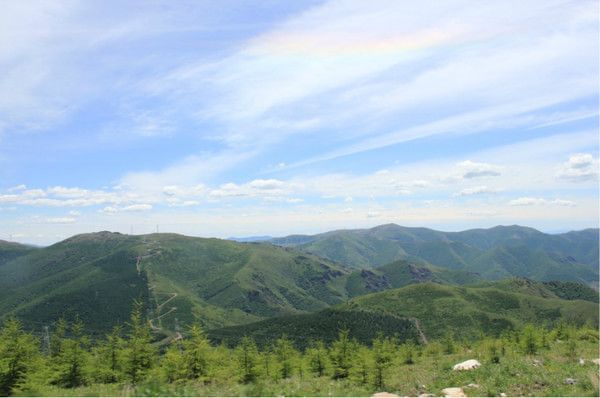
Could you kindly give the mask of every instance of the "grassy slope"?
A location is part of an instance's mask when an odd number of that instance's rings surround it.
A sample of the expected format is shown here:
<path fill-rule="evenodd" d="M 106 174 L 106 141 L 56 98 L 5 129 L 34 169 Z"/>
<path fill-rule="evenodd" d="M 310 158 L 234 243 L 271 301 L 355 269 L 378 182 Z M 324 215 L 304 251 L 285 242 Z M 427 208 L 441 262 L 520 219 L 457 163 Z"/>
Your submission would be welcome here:
<path fill-rule="evenodd" d="M 246 334 L 261 340 L 266 336 L 273 338 L 285 333 L 293 338 L 300 338 L 299 343 L 303 344 L 302 336 L 312 336 L 315 328 L 327 329 L 335 327 L 329 334 L 336 334 L 335 325 L 325 322 L 334 310 L 337 324 L 342 325 L 341 319 L 346 319 L 346 326 L 350 328 L 353 335 L 365 342 L 370 341 L 369 330 L 390 331 L 385 326 L 392 319 L 418 321 L 423 332 L 427 338 L 441 338 L 449 332 L 460 338 L 467 339 L 477 337 L 482 333 L 488 335 L 497 335 L 503 331 L 519 327 L 526 323 L 545 324 L 552 325 L 562 319 L 578 324 L 589 322 L 598 326 L 598 303 L 579 300 L 568 301 L 553 297 L 544 297 L 545 293 L 532 288 L 527 290 L 516 288 L 513 283 L 504 281 L 488 287 L 455 287 L 427 282 L 358 297 L 324 312 L 298 317 L 275 318 L 265 322 L 211 331 L 209 334 L 218 340 L 226 338 L 236 340 Z M 406 335 L 400 335 L 401 338 L 414 338 L 414 328 L 406 328 L 399 330 Z M 369 322 L 351 324 L 352 320 L 357 318 L 358 313 L 362 319 L 373 319 Z"/>

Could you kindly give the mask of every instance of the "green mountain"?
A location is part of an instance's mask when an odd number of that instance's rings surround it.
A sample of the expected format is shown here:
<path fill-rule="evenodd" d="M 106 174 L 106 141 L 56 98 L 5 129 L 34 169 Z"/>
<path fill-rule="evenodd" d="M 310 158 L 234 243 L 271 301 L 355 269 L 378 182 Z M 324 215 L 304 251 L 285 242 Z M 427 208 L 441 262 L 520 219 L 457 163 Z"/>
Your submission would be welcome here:
<path fill-rule="evenodd" d="M 435 266 L 480 274 L 483 278 L 497 280 L 516 276 L 548 281 L 559 280 L 583 282 L 597 286 L 598 276 L 598 228 L 555 235 L 546 234 L 531 228 L 516 226 L 500 226 L 488 229 L 476 229 L 459 232 L 444 232 L 423 228 L 411 228 L 388 224 L 369 229 L 334 231 L 312 236 L 298 235 L 270 240 L 273 244 L 291 247 L 358 268 L 376 268 L 400 259 L 422 260 Z"/>
<path fill-rule="evenodd" d="M 29 253 L 37 249 L 35 247 L 21 244 L 15 242 L 11 242 L 0 240 L 0 266 L 5 263 L 14 259 L 18 257 Z"/>
<path fill-rule="evenodd" d="M 186 324 L 198 322 L 209 328 L 243 324 L 282 315 L 306 313 L 323 309 L 358 295 L 424 281 L 455 283 L 462 279 L 471 280 L 474 276 L 459 272 L 452 272 L 406 262 L 398 262 L 374 271 L 357 271 L 294 249 L 277 247 L 269 244 L 241 243 L 226 240 L 194 238 L 172 234 L 155 234 L 143 236 L 131 236 L 107 232 L 75 236 L 51 246 L 28 251 L 5 262 L 0 269 L 0 316 L 14 314 L 23 319 L 29 328 L 40 329 L 62 316 L 71 319 L 77 314 L 83 319 L 91 333 L 103 332 L 116 323 L 127 319 L 134 300 L 145 301 L 154 330 L 173 333 Z"/>
<path fill-rule="evenodd" d="M 509 280 L 495 283 L 489 283 L 485 286 L 461 287 L 436 284 L 429 282 L 357 297 L 345 303 L 314 314 L 276 318 L 247 325 L 210 330 L 209 334 L 213 340 L 235 343 L 244 335 L 251 336 L 261 343 L 268 343 L 284 333 L 303 347 L 311 337 L 321 335 L 327 340 L 333 340 L 339 329 L 349 328 L 350 335 L 364 342 L 369 342 L 376 330 L 391 335 L 397 334 L 401 339 L 428 340 L 444 338 L 449 332 L 459 339 L 475 338 L 482 333 L 486 335 L 498 335 L 505 331 L 520 327 L 527 323 L 553 325 L 562 320 L 579 325 L 588 322 L 598 327 L 598 301 L 566 300 L 557 297 L 550 287 L 533 282 L 525 284 L 523 280 Z"/>

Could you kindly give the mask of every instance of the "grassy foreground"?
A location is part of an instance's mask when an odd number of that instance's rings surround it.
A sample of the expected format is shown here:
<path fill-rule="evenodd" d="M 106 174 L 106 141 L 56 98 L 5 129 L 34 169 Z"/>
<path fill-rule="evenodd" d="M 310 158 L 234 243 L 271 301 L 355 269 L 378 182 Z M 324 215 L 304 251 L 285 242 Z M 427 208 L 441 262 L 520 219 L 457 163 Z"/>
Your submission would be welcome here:
<path fill-rule="evenodd" d="M 377 337 L 369 347 L 351 339 L 345 331 L 328 347 L 317 341 L 304 351 L 297 351 L 289 340 L 280 337 L 273 346 L 259 350 L 252 340 L 244 339 L 237 347 L 211 346 L 200 328 L 192 328 L 188 338 L 174 342 L 162 353 L 148 340 L 142 324 L 133 319 L 131 332 L 125 340 L 112 335 L 104 342 L 91 344 L 83 337 L 65 337 L 53 346 L 54 351 L 46 354 L 30 351 L 15 362 L 7 350 L 7 338 L 17 336 L 10 349 L 27 349 L 28 336 L 15 328 L 16 322 L 8 323 L 2 331 L 0 370 L 0 379 L 6 395 L 27 396 L 369 396 L 376 392 L 386 391 L 403 396 L 417 396 L 421 394 L 443 395 L 442 390 L 448 387 L 462 387 L 468 396 L 571 396 L 599 396 L 599 366 L 591 361 L 598 358 L 598 329 L 589 327 L 577 328 L 561 323 L 552 330 L 527 326 L 519 331 L 508 332 L 499 338 L 482 337 L 476 341 L 458 342 L 450 336 L 424 345 L 400 344 L 393 338 Z M 453 365 L 469 359 L 478 359 L 482 364 L 480 368 L 467 371 L 453 371 Z M 10 373 L 16 363 L 21 373 Z M 13 384 L 5 384 L 16 374 Z"/>
<path fill-rule="evenodd" d="M 401 396 L 415 396 L 426 393 L 443 396 L 441 390 L 447 387 L 463 387 L 467 396 L 499 396 L 502 392 L 510 396 L 599 396 L 599 377 L 598 366 L 587 360 L 585 365 L 579 365 L 578 360 L 570 360 L 563 354 L 564 344 L 557 343 L 538 355 L 525 356 L 514 352 L 508 353 L 499 364 L 493 364 L 483 359 L 481 368 L 475 370 L 458 372 L 451 369 L 453 365 L 466 359 L 486 357 L 484 353 L 469 350 L 463 347 L 456 353 L 447 355 L 441 354 L 428 354 L 427 349 L 415 358 L 415 364 L 407 365 L 395 360 L 387 373 L 385 390 Z M 205 382 L 187 382 L 167 384 L 158 382 L 147 382 L 135 387 L 128 384 L 98 384 L 71 389 L 52 387 L 22 391 L 16 395 L 65 396 L 369 396 L 380 390 L 368 385 L 361 385 L 360 379 L 334 380 L 327 376 L 317 377 L 310 375 L 296 376 L 283 380 L 268 380 L 247 384 L 217 380 Z M 589 359 L 599 354 L 597 344 L 580 344 L 578 351 L 582 357 Z M 574 378 L 577 382 L 572 385 L 564 383 L 567 378 Z M 466 387 L 475 383 L 480 387 Z M 542 365 L 535 365 L 539 360 Z"/>

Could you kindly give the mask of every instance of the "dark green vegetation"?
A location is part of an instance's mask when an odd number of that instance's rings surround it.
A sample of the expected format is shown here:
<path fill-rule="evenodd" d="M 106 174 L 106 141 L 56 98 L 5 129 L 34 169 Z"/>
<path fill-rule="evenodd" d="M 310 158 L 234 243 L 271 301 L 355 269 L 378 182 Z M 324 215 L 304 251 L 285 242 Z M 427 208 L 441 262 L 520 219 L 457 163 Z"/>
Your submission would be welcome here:
<path fill-rule="evenodd" d="M 480 334 L 497 336 L 506 331 L 519 329 L 526 323 L 550 326 L 564 321 L 577 325 L 589 324 L 598 327 L 598 301 L 561 300 L 545 284 L 524 280 L 515 279 L 507 281 L 488 283 L 486 287 L 460 287 L 429 283 L 417 284 L 358 297 L 338 306 L 312 314 L 282 317 L 256 323 L 210 331 L 209 335 L 217 341 L 227 340 L 236 343 L 246 334 L 263 343 L 283 334 L 305 346 L 310 339 L 320 338 L 328 342 L 333 338 L 331 330 L 348 328 L 354 337 L 365 343 L 369 342 L 377 330 L 387 336 L 396 335 L 401 341 L 414 340 L 426 341 L 451 334 L 467 339 L 477 338 Z M 538 285 L 539 289 L 531 287 Z"/>
<path fill-rule="evenodd" d="M 366 345 L 359 342 L 343 329 L 329 345 L 317 340 L 301 350 L 285 337 L 279 338 L 259 348 L 251 338 L 242 338 L 234 348 L 211 345 L 200 327 L 192 326 L 185 331 L 185 337 L 160 348 L 152 341 L 150 326 L 143 320 L 141 307 L 136 305 L 126 326 L 117 328 L 100 339 L 92 339 L 83 332 L 85 328 L 79 320 L 71 324 L 60 321 L 48 340 L 40 340 L 23 330 L 18 320 L 6 320 L 0 332 L 0 391 L 3 395 L 100 396 L 237 396 L 368 396 L 378 391 L 390 391 L 401 395 L 440 394 L 445 387 L 463 387 L 470 396 L 497 396 L 504 393 L 510 396 L 598 396 L 599 375 L 598 366 L 591 361 L 598 356 L 598 328 L 578 327 L 561 322 L 551 329 L 527 325 L 519 330 L 508 331 L 497 337 L 483 337 L 467 341 L 454 339 L 450 336 L 424 344 L 377 336 Z M 467 359 L 477 359 L 482 367 L 469 371 L 453 371 L 452 366 Z"/>
<path fill-rule="evenodd" d="M 514 276 L 525 277 L 541 281 L 564 280 L 598 284 L 598 228 L 555 235 L 546 234 L 531 228 L 516 226 L 500 226 L 488 229 L 476 229 L 459 232 L 442 232 L 424 228 L 411 228 L 388 224 L 369 229 L 334 231 L 312 236 L 300 235 L 274 239 L 270 242 L 279 245 L 292 247 L 355 267 L 378 267 L 399 259 L 419 259 L 436 266 L 475 273 L 486 279 L 502 279 Z"/>
<path fill-rule="evenodd" d="M 248 323 L 276 316 L 305 313 L 324 309 L 358 295 L 424 281 L 448 282 L 480 280 L 473 275 L 404 262 L 393 263 L 376 271 L 350 269 L 343 265 L 292 249 L 276 247 L 269 244 L 238 243 L 224 240 L 193 238 L 172 234 L 156 234 L 144 236 L 130 236 L 114 233 L 103 232 L 76 236 L 46 248 L 25 251 L 0 267 L 0 316 L 14 315 L 20 317 L 28 329 L 41 330 L 61 317 L 71 320 L 77 315 L 83 320 L 90 333 L 103 333 L 126 318 L 133 301 L 138 299 L 145 303 L 154 330 L 174 337 L 177 328 L 197 322 L 209 329 Z"/>
<path fill-rule="evenodd" d="M 35 247 L 21 244 L 17 243 L 0 240 L 0 266 L 5 263 L 25 254 L 29 253 L 36 249 Z"/>
<path fill-rule="evenodd" d="M 106 232 L 79 235 L 45 248 L 39 248 L 0 242 L 0 319 L 14 314 L 21 319 L 27 329 L 40 332 L 45 327 L 52 327 L 59 317 L 74 321 L 76 315 L 81 318 L 89 334 L 102 334 L 127 318 L 133 301 L 138 299 L 143 302 L 154 332 L 164 337 L 175 338 L 179 329 L 198 322 L 208 331 L 230 326 L 229 337 L 239 334 L 235 326 L 249 324 L 259 335 L 264 328 L 252 324 L 275 317 L 292 320 L 294 315 L 308 314 L 335 306 L 340 311 L 348 300 L 368 294 L 425 282 L 447 285 L 486 284 L 484 277 L 497 271 L 481 270 L 485 265 L 473 266 L 475 261 L 495 250 L 525 251 L 519 259 L 528 258 L 526 253 L 546 253 L 535 260 L 538 268 L 531 262 L 514 266 L 513 273 L 531 274 L 558 275 L 558 280 L 572 280 L 573 267 L 585 269 L 587 274 L 594 274 L 588 267 L 577 262 L 594 261 L 592 240 L 598 231 L 588 230 L 560 235 L 547 235 L 531 229 L 518 227 L 502 227 L 453 233 L 386 225 L 369 230 L 334 232 L 315 237 L 289 237 L 287 243 L 305 242 L 297 248 L 273 246 L 267 243 L 241 243 L 216 239 L 193 238 L 172 234 L 132 236 Z M 487 286 L 516 293 L 531 294 L 550 299 L 579 299 L 597 302 L 597 292 L 578 283 L 557 282 L 538 284 L 528 290 L 506 282 Z M 395 322 L 407 322 L 387 310 L 376 314 L 372 321 L 384 329 Z M 335 251 L 324 254 L 329 260 L 299 250 L 307 250 L 310 242 Z M 578 255 L 561 264 L 560 272 L 554 271 L 556 263 L 548 258 L 558 256 L 559 250 L 562 256 Z M 374 259 L 377 269 L 353 262 L 359 254 L 363 260 Z M 462 260 L 444 260 L 449 246 Z M 279 318 L 270 330 L 295 329 L 281 326 Z M 504 316 L 488 308 L 486 317 Z M 376 261 L 387 261 L 399 256 L 405 258 L 381 265 Z M 490 259 L 490 270 L 497 270 L 498 264 Z M 364 334 L 364 339 L 371 339 L 373 334 Z M 325 243 L 332 241 L 339 242 L 333 246 Z M 332 335 L 321 335 L 327 341 Z M 502 269 L 511 268 L 505 262 Z M 337 318 L 345 318 L 342 311 Z M 509 322 L 515 324 L 511 314 Z"/>

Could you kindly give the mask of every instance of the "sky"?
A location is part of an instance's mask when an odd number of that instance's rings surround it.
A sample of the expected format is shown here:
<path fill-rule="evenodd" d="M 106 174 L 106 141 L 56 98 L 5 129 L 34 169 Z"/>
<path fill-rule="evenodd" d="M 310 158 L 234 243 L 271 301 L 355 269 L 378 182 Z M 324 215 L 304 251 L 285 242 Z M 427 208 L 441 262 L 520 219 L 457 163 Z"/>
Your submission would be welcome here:
<path fill-rule="evenodd" d="M 341 0 L 337 1 L 53 1 L 4 1 L 0 18 L 0 239 L 46 245 L 79 233 L 107 230 L 138 234 L 157 231 L 216 237 L 313 233 L 342 228 L 362 228 L 388 223 L 453 231 L 519 223 L 552 233 L 598 226 L 599 177 L 599 2 L 586 0 L 418 1 Z"/>

